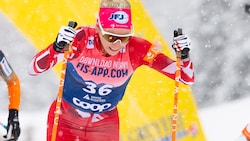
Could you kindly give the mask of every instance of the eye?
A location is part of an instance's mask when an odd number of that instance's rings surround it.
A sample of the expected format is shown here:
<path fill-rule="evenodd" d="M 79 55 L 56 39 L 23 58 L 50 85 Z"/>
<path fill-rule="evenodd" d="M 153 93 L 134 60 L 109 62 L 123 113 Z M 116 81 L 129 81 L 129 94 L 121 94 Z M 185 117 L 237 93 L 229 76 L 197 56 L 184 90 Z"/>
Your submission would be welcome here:
<path fill-rule="evenodd" d="M 114 37 L 113 36 L 109 36 L 108 38 L 111 42 L 112 41 Z"/>
<path fill-rule="evenodd" d="M 108 41 L 112 42 L 116 40 L 118 38 L 115 36 L 109 35 L 108 37 Z"/>

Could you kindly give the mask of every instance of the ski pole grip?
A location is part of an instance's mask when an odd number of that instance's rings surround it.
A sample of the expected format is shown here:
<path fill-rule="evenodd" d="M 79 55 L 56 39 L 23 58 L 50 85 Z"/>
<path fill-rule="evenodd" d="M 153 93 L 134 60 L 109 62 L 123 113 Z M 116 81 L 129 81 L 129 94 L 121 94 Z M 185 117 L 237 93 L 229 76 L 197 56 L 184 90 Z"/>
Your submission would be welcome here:
<path fill-rule="evenodd" d="M 77 26 L 77 22 L 71 21 L 69 21 L 68 24 L 69 27 L 75 28 Z M 63 41 L 61 41 L 57 44 L 60 44 L 58 45 L 62 47 L 66 46 L 67 43 Z"/>
<path fill-rule="evenodd" d="M 68 26 L 73 27 L 71 28 L 75 28 L 77 26 L 77 22 L 71 21 L 69 21 Z M 64 47 L 68 44 L 67 43 L 63 41 L 60 41 L 58 44 L 59 46 Z"/>
<path fill-rule="evenodd" d="M 64 51 L 69 51 L 70 49 L 69 50 L 69 45 L 65 42 L 61 41 L 60 43 L 59 41 L 59 45 L 64 47 Z M 73 21 L 69 21 L 68 24 L 69 27 L 75 28 L 77 26 L 77 22 Z"/>
<path fill-rule="evenodd" d="M 183 34 L 182 29 L 183 28 L 178 28 L 178 29 L 174 31 L 174 37 L 176 37 Z M 190 49 L 188 48 L 184 48 L 181 52 L 181 54 L 188 54 L 188 53 Z"/>
<path fill-rule="evenodd" d="M 174 30 L 174 37 L 176 37 L 182 34 L 182 29 L 180 28 L 176 29 L 178 30 Z M 179 58 L 181 58 L 182 51 L 177 51 L 176 53 L 176 57 Z"/>
<path fill-rule="evenodd" d="M 178 28 L 177 30 L 174 30 L 174 37 L 177 37 L 178 35 L 182 35 L 182 28 Z"/>
<path fill-rule="evenodd" d="M 75 28 L 77 26 L 77 22 L 71 21 L 69 21 L 68 26 L 73 27 L 71 28 Z"/>

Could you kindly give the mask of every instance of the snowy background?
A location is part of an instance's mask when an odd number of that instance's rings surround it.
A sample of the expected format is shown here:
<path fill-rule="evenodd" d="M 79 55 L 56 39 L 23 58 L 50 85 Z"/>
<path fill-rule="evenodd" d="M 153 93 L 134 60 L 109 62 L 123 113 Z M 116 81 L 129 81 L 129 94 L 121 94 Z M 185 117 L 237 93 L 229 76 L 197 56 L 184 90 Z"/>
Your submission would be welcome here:
<path fill-rule="evenodd" d="M 194 0 L 190 1 L 178 0 L 173 1 L 169 0 L 142 0 L 150 16 L 152 17 L 155 24 L 160 30 L 165 38 L 171 45 L 173 30 L 182 27 L 185 33 L 188 34 L 192 41 L 192 46 L 191 57 L 194 61 L 196 72 L 196 81 L 192 88 L 193 93 L 197 102 L 201 122 L 208 141 L 234 141 L 239 136 L 242 129 L 246 123 L 250 122 L 250 99 L 249 95 L 250 85 L 250 25 L 250 14 L 245 11 L 245 4 L 250 4 L 250 0 Z M 23 38 L 20 32 L 0 13 L 0 47 L 4 52 L 12 66 L 19 76 L 22 83 L 22 104 L 20 114 L 20 119 L 22 122 L 22 135 L 19 141 L 30 141 L 45 140 L 47 110 L 57 91 L 58 82 L 57 77 L 53 71 L 49 71 L 41 76 L 32 77 L 27 75 L 27 67 L 33 55 L 37 52 L 27 40 Z M 0 101 L 1 105 L 0 110 L 0 121 L 6 123 L 7 117 L 6 108 L 8 103 L 7 98 L 7 90 L 4 81 L 0 81 Z M 0 135 L 6 133 L 4 129 L 0 127 Z M 48 81 L 43 79 L 47 77 L 56 79 Z"/>

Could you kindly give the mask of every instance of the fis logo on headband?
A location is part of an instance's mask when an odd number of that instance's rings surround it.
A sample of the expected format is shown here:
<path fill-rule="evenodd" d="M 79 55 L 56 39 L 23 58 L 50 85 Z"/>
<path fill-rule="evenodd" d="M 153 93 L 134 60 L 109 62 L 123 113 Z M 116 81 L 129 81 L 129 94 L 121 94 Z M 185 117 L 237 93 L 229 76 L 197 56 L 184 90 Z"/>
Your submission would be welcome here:
<path fill-rule="evenodd" d="M 125 24 L 129 21 L 129 17 L 127 13 L 123 11 L 118 11 L 116 12 L 111 14 L 109 18 L 109 20 L 113 20 L 118 23 L 121 24 Z"/>

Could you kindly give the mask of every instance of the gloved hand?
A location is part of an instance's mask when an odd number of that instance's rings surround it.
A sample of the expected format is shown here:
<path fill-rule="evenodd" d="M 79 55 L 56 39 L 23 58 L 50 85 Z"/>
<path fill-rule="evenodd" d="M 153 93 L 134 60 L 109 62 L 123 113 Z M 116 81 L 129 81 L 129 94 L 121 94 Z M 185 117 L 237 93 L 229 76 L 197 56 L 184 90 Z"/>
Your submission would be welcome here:
<path fill-rule="evenodd" d="M 18 110 L 14 109 L 10 109 L 9 112 L 8 122 L 7 129 L 7 134 L 3 136 L 5 141 L 17 141 L 17 140 L 20 135 L 21 130 L 20 128 L 18 114 Z"/>
<path fill-rule="evenodd" d="M 176 51 L 181 51 L 181 59 L 185 59 L 188 58 L 190 49 L 191 49 L 191 41 L 187 36 L 183 34 L 184 35 L 178 35 L 178 36 L 173 38 L 173 43 L 172 48 Z"/>
<path fill-rule="evenodd" d="M 53 47 L 56 52 L 64 52 L 63 50 L 66 45 L 66 44 L 70 44 L 73 40 L 76 34 L 76 32 L 74 28 L 70 26 L 62 26 L 59 31 L 55 42 L 54 41 Z"/>

